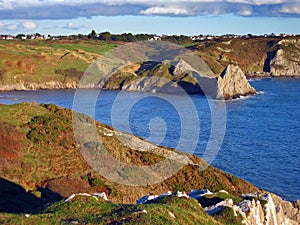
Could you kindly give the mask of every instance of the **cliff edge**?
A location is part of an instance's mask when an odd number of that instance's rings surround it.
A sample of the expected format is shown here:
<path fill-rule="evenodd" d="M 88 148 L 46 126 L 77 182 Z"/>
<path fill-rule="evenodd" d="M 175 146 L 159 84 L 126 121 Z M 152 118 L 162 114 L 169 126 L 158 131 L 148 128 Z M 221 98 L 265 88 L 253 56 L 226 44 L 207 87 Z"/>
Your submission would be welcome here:
<path fill-rule="evenodd" d="M 300 39 L 285 39 L 287 40 L 282 40 L 278 42 L 278 44 L 274 47 L 275 49 L 268 54 L 268 59 L 267 57 L 265 68 L 265 72 L 270 72 L 272 76 L 278 77 L 279 76 L 300 76 Z"/>
<path fill-rule="evenodd" d="M 200 74 L 195 71 L 190 67 L 187 66 L 185 62 L 180 61 L 179 63 L 174 66 L 164 63 L 159 63 L 146 68 L 148 69 L 134 71 L 134 76 L 129 77 L 127 73 L 123 73 L 121 72 L 111 77 L 104 87 L 108 89 L 115 88 L 120 90 L 129 91 L 170 93 L 171 94 L 181 94 L 185 93 L 192 94 L 203 94 L 210 97 L 220 99 L 224 99 L 226 100 L 238 98 L 242 96 L 252 95 L 256 94 L 256 90 L 251 86 L 242 70 L 237 66 L 231 64 L 227 66 L 220 76 L 211 73 L 209 76 Z M 145 67 L 142 63 L 141 68 Z M 144 64 L 150 64 L 148 61 Z"/>

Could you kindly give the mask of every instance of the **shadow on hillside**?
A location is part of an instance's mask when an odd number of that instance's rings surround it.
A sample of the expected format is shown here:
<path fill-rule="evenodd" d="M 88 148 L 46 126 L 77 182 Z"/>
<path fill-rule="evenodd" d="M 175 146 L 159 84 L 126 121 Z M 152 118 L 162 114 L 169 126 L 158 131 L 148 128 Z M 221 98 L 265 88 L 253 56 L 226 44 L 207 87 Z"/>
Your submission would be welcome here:
<path fill-rule="evenodd" d="M 218 197 L 206 198 L 208 197 L 203 197 L 198 200 L 198 201 L 201 205 L 203 208 L 212 206 L 218 204 L 218 203 L 223 201 L 224 199 Z"/>
<path fill-rule="evenodd" d="M 40 212 L 47 203 L 54 202 L 63 198 L 60 195 L 51 191 L 47 189 L 42 188 L 38 188 L 37 191 L 41 194 L 41 198 L 38 197 L 26 191 L 24 188 L 17 184 L 2 178 L 0 178 L 0 212 L 11 213 L 36 213 Z"/>

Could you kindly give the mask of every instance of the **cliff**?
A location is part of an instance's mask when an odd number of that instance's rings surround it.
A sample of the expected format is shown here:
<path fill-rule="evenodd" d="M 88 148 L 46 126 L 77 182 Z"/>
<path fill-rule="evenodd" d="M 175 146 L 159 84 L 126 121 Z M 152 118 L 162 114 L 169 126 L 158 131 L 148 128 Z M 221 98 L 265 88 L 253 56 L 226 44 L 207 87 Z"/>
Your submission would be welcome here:
<path fill-rule="evenodd" d="M 184 193 L 178 192 L 177 193 L 167 192 L 161 195 L 156 195 L 144 196 L 137 201 L 137 204 L 142 204 L 154 202 L 160 199 L 165 198 L 168 196 L 175 196 L 179 198 L 192 198 L 198 201 L 205 212 L 217 219 L 222 218 L 223 221 L 228 223 L 230 221 L 224 215 L 228 216 L 231 212 L 231 222 L 235 221 L 235 224 L 256 225 L 295 225 L 299 224 L 300 218 L 300 211 L 299 206 L 295 201 L 294 205 L 290 202 L 288 202 L 273 194 L 269 193 L 253 193 L 245 194 L 237 198 L 236 196 L 232 196 L 227 192 L 223 190 L 214 193 L 206 189 L 202 190 L 192 190 L 188 195 Z"/>
<path fill-rule="evenodd" d="M 24 82 L 20 81 L 20 82 L 13 84 L 5 85 L 1 85 L 0 87 L 0 91 L 15 91 L 34 90 L 54 89 L 77 89 L 78 85 L 77 82 L 73 81 L 74 82 L 65 82 L 51 81 L 43 83 L 28 82 Z"/>
<path fill-rule="evenodd" d="M 16 40 L 9 42 L 0 40 L 0 90 L 24 90 L 52 88 L 75 88 L 84 73 L 91 63 L 95 62 L 101 55 L 118 46 L 120 43 L 108 43 L 96 41 L 85 42 L 85 41 L 64 40 L 36 42 L 29 40 L 24 41 Z M 299 76 L 300 41 L 299 37 L 273 37 L 265 38 L 261 37 L 259 38 L 237 38 L 214 40 L 209 40 L 198 43 L 194 43 L 188 48 L 196 54 L 209 66 L 205 73 L 200 74 L 203 76 L 209 69 L 213 72 L 209 77 L 215 77 L 220 74 L 228 65 L 232 64 L 237 65 L 250 77 L 279 76 Z M 182 73 L 182 69 L 190 69 L 183 63 L 178 61 L 176 67 L 180 68 L 175 71 L 170 68 L 157 69 L 155 72 L 161 72 L 162 77 L 168 74 L 168 70 L 178 78 L 176 82 L 187 86 L 186 89 L 193 93 L 197 93 L 201 90 L 195 84 L 195 80 L 190 82 L 189 78 L 178 76 L 178 72 Z M 110 81 L 111 86 L 107 86 L 108 89 L 121 89 L 123 82 L 118 82 L 118 78 L 113 77 L 117 79 L 115 82 Z M 153 65 L 149 67 L 143 67 L 144 71 L 140 70 L 144 75 L 153 73 Z M 137 74 L 129 70 L 125 81 L 132 81 Z M 137 89 L 136 83 L 126 89 Z M 206 68 L 203 63 L 201 68 Z"/>
<path fill-rule="evenodd" d="M 242 70 L 237 66 L 231 64 L 227 66 L 227 67 L 218 78 L 218 89 L 217 98 L 220 99 L 230 99 L 237 98 L 241 96 L 253 95 L 256 94 L 256 90 L 251 86 Z"/>
<path fill-rule="evenodd" d="M 275 50 L 271 51 L 268 55 L 266 62 L 265 68 L 266 72 L 270 72 L 272 76 L 278 77 L 279 76 L 300 76 L 300 39 L 286 39 L 288 40 L 283 40 L 279 41 L 277 45 L 274 46 Z"/>
<path fill-rule="evenodd" d="M 151 62 L 146 62 L 147 67 L 143 64 L 138 67 L 138 69 L 131 71 L 131 75 L 122 71 L 112 76 L 105 85 L 104 88 L 109 89 L 115 89 L 127 91 L 154 92 L 154 93 L 159 92 L 163 93 L 180 94 L 186 93 L 191 94 L 203 94 L 215 98 L 228 100 L 243 96 L 256 94 L 255 90 L 248 82 L 244 73 L 238 66 L 230 65 L 226 68 L 220 76 L 216 76 L 208 69 L 204 69 L 203 74 L 200 74 L 185 62 L 182 59 L 173 65 L 162 63 L 151 64 Z M 147 69 L 139 69 L 145 67 Z"/>

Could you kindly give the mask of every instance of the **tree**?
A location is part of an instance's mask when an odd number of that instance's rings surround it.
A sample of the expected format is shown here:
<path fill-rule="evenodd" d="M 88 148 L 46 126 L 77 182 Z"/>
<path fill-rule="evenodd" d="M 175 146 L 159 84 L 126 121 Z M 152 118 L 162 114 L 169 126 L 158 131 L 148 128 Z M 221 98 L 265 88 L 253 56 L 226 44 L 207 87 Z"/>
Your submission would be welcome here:
<path fill-rule="evenodd" d="M 17 34 L 16 37 L 17 39 L 21 39 L 22 37 L 26 37 L 26 35 L 24 34 Z"/>
<path fill-rule="evenodd" d="M 89 35 L 88 33 L 88 38 L 91 39 L 96 39 L 97 37 L 96 31 L 94 30 L 93 29 Z"/>
<path fill-rule="evenodd" d="M 109 41 L 113 38 L 112 37 L 111 33 L 106 31 L 107 32 L 103 32 L 99 34 L 99 39 L 105 41 Z"/>

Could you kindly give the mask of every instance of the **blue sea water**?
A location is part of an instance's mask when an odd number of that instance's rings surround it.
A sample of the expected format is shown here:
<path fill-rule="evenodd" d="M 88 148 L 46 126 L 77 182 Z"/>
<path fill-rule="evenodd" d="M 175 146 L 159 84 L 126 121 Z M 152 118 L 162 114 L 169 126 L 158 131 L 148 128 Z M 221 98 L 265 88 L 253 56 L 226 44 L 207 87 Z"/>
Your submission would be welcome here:
<path fill-rule="evenodd" d="M 0 93 L 0 104 L 12 104 L 26 101 L 42 103 L 53 103 L 68 108 L 72 108 L 95 117 L 100 122 L 111 125 L 120 130 L 133 133 L 159 145 L 172 147 L 198 155 L 205 158 L 216 155 L 211 164 L 216 167 L 246 180 L 261 188 L 275 193 L 288 200 L 300 199 L 300 100 L 299 96 L 300 90 L 300 79 L 293 78 L 285 79 L 269 79 L 254 80 L 250 83 L 261 93 L 257 95 L 236 100 L 228 101 L 224 104 L 199 95 L 184 96 L 174 95 L 127 92 L 88 90 L 75 91 L 71 90 L 50 90 L 11 92 Z"/>

